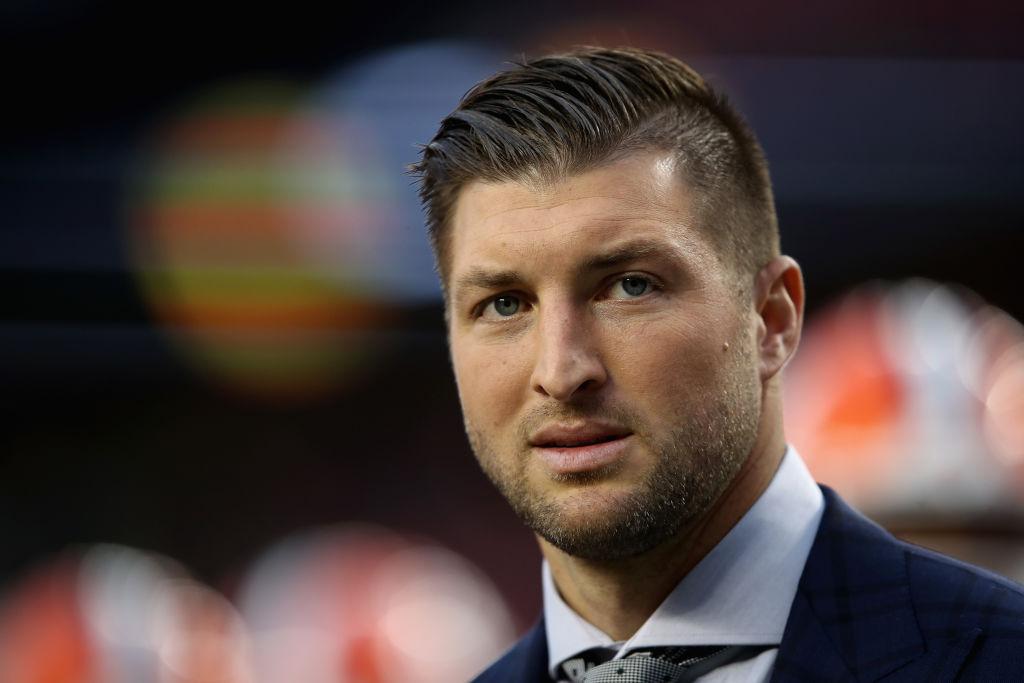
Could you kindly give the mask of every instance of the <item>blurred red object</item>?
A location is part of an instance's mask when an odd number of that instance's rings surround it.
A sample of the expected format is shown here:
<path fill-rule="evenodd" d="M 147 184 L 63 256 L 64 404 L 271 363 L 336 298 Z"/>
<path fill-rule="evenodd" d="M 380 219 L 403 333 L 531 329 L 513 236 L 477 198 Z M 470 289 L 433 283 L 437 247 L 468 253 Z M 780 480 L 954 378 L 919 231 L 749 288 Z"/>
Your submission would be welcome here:
<path fill-rule="evenodd" d="M 947 525 L 967 515 L 997 517 L 1024 512 L 1024 326 L 965 289 L 918 279 L 894 284 L 873 283 L 853 291 L 808 322 L 800 350 L 786 371 L 786 436 L 799 449 L 813 475 L 868 512 L 888 519 L 915 517 L 914 524 Z"/>
<path fill-rule="evenodd" d="M 64 558 L 53 566 L 36 571 L 9 591 L 0 611 L 0 683 L 100 683 L 95 670 L 96 659 L 80 609 L 77 591 L 77 564 Z"/>

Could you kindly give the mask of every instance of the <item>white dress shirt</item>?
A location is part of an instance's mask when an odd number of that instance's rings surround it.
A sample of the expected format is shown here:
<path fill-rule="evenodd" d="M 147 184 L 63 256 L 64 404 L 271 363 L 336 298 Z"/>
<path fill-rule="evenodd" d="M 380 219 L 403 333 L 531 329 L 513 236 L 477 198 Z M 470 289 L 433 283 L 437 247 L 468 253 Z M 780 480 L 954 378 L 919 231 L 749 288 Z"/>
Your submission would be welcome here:
<path fill-rule="evenodd" d="M 549 671 L 556 680 L 563 680 L 560 663 L 592 647 L 618 648 L 617 659 L 632 650 L 660 646 L 733 645 L 759 645 L 770 646 L 756 657 L 722 666 L 697 679 L 706 683 L 768 681 L 802 571 L 818 527 L 824 506 L 823 496 L 795 450 L 790 446 L 769 486 L 729 533 L 689 572 L 629 641 L 615 641 L 580 616 L 559 596 L 546 561 L 542 567 L 544 613 L 549 655 Z"/>

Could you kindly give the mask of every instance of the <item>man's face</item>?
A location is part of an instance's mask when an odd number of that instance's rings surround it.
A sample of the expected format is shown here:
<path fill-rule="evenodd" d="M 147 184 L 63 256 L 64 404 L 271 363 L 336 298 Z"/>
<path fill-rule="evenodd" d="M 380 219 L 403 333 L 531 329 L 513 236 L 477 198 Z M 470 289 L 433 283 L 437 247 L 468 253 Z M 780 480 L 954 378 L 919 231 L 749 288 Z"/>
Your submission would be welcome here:
<path fill-rule="evenodd" d="M 734 476 L 754 445 L 761 407 L 754 313 L 725 266 L 694 223 L 696 197 L 684 186 L 670 154 L 646 151 L 550 185 L 476 182 L 461 190 L 451 224 L 448 274 L 451 353 L 469 440 L 482 467 L 524 521 L 548 542 L 570 554 L 591 559 L 612 559 L 639 554 L 670 538 L 683 524 L 703 516 Z"/>

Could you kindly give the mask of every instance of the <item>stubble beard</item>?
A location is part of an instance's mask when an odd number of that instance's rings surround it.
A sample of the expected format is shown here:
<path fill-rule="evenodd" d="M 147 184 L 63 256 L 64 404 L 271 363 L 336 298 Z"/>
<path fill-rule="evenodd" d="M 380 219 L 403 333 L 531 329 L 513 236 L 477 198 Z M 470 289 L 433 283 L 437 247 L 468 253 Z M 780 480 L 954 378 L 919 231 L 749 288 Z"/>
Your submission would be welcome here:
<path fill-rule="evenodd" d="M 676 428 L 661 436 L 644 431 L 645 421 L 621 407 L 600 406 L 589 409 L 558 410 L 557 417 L 601 417 L 630 428 L 654 458 L 652 468 L 630 496 L 603 494 L 592 490 L 567 502 L 532 489 L 527 476 L 528 448 L 515 459 L 502 458 L 482 434 L 467 422 L 467 434 L 481 467 L 527 527 L 566 554 L 587 560 L 605 562 L 639 556 L 677 535 L 684 526 L 704 518 L 747 459 L 756 441 L 761 399 L 759 382 L 743 381 L 743 373 L 730 373 L 720 391 L 675 419 Z M 616 475 L 617 466 L 595 472 L 557 477 L 558 484 L 582 487 Z"/>

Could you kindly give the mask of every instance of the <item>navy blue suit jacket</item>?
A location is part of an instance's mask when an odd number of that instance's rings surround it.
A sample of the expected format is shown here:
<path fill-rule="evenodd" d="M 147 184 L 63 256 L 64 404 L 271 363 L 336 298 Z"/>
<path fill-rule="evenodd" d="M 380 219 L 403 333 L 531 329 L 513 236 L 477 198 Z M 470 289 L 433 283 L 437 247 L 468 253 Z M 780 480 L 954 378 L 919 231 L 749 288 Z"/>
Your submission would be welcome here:
<path fill-rule="evenodd" d="M 771 680 L 780 683 L 792 681 L 1024 681 L 1024 587 L 990 573 L 899 540 L 849 507 L 831 490 L 824 486 L 825 509 L 791 608 Z M 552 681 L 547 672 L 547 646 L 543 620 L 499 660 L 477 678 L 474 683 L 538 683 Z"/>

